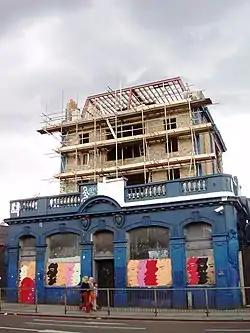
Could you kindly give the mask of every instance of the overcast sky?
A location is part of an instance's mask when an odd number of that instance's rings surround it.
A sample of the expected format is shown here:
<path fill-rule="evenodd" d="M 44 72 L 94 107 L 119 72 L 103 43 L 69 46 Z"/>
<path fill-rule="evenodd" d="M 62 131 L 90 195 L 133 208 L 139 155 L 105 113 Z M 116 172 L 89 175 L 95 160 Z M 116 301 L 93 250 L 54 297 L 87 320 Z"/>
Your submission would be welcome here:
<path fill-rule="evenodd" d="M 37 134 L 41 113 L 46 111 L 50 113 L 61 111 L 63 89 L 65 100 L 78 97 L 81 107 L 87 95 L 106 91 L 108 85 L 116 89 L 122 80 L 123 87 L 173 76 L 181 76 L 191 85 L 205 90 L 205 94 L 210 96 L 216 104 L 210 110 L 225 140 L 228 150 L 224 157 L 224 171 L 238 176 L 243 187 L 243 194 L 250 196 L 249 167 L 247 153 L 250 118 L 249 104 L 250 100 L 250 68 L 249 64 L 250 52 L 250 31 L 249 26 L 250 4 L 249 0 L 81 0 L 1 0 L 0 5 L 0 94 L 1 98 L 0 119 L 0 140 L 1 200 L 0 220 L 9 216 L 9 200 L 14 199 L 31 197 L 38 194 L 47 195 L 58 193 L 58 184 L 44 181 L 59 171 L 60 163 L 58 158 L 50 158 L 47 154 L 59 144 L 55 139 Z"/>

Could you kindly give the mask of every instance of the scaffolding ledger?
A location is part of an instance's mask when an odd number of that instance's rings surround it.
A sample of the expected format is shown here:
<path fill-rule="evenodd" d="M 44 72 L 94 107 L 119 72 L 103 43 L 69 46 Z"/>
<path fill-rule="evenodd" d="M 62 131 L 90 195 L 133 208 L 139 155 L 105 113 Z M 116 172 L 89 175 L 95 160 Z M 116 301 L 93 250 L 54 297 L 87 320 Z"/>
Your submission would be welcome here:
<path fill-rule="evenodd" d="M 60 180 L 61 192 L 77 191 L 79 183 L 99 181 L 102 177 L 111 178 L 126 177 L 128 185 L 140 184 L 157 181 L 163 181 L 222 172 L 222 154 L 226 149 L 219 132 L 215 126 L 207 106 L 212 104 L 211 99 L 205 97 L 202 91 L 191 91 L 179 77 L 113 91 L 109 88 L 108 92 L 88 97 L 83 108 L 79 108 L 77 102 L 70 100 L 63 114 L 44 115 L 43 127 L 37 131 L 42 134 L 52 134 L 59 133 L 61 137 L 61 145 L 55 150 L 61 156 L 61 170 L 55 177 Z"/>

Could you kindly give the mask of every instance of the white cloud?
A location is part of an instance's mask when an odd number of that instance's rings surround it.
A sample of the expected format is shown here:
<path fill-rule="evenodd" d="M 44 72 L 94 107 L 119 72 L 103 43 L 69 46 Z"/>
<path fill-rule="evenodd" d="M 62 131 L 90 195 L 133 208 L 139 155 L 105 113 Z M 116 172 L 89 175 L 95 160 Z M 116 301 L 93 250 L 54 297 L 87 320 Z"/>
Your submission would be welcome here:
<path fill-rule="evenodd" d="M 245 147 L 248 140 L 248 126 L 250 115 L 248 111 L 250 78 L 249 61 L 249 45 L 248 14 L 250 6 L 248 1 L 221 0 L 203 2 L 190 0 L 188 5 L 182 1 L 173 2 L 168 0 L 142 1 L 119 0 L 87 1 L 52 1 L 44 0 L 42 7 L 33 1 L 24 0 L 21 6 L 13 6 L 12 0 L 0 5 L 0 13 L 5 12 L 8 18 L 1 21 L 4 33 L 0 38 L 0 55 L 1 75 L 0 88 L 1 102 L 0 121 L 1 139 L 0 144 L 1 158 L 0 163 L 2 191 L 0 196 L 1 204 L 0 219 L 8 216 L 9 200 L 21 197 L 25 198 L 40 193 L 44 195 L 54 193 L 59 189 L 56 185 L 41 181 L 58 172 L 60 166 L 59 159 L 50 159 L 43 155 L 59 144 L 53 138 L 39 135 L 35 132 L 38 127 L 40 114 L 45 111 L 46 103 L 49 112 L 60 112 L 62 102 L 62 90 L 64 90 L 64 101 L 77 95 L 82 105 L 87 95 L 104 91 L 108 85 L 115 89 L 122 81 L 122 85 L 141 83 L 170 76 L 182 76 L 190 83 L 206 91 L 207 95 L 220 104 L 212 108 L 212 113 L 225 140 L 228 150 L 225 156 L 225 171 L 238 175 L 246 194 L 250 196 L 250 188 L 245 160 Z"/>

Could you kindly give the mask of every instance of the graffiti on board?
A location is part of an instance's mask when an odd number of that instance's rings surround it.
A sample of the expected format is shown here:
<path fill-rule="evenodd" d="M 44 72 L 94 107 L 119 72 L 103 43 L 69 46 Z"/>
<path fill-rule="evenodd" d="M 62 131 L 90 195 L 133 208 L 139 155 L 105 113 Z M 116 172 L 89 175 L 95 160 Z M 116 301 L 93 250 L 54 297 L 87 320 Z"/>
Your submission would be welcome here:
<path fill-rule="evenodd" d="M 80 282 L 81 269 L 80 264 L 80 256 L 77 261 L 71 262 L 67 262 L 64 258 L 60 259 L 65 261 L 61 261 L 57 259 L 53 261 L 49 261 L 47 264 L 46 271 L 46 285 L 51 286 L 61 286 L 72 287 L 77 286 Z"/>
<path fill-rule="evenodd" d="M 19 302 L 22 303 L 30 304 L 34 304 L 35 300 L 35 281 L 36 269 L 36 265 L 35 261 L 23 261 L 19 263 Z"/>
<path fill-rule="evenodd" d="M 213 256 L 203 256 L 201 257 L 193 257 L 187 258 L 187 276 L 188 284 L 191 285 L 212 285 L 215 283 L 214 264 L 214 260 Z"/>
<path fill-rule="evenodd" d="M 127 265 L 127 282 L 128 286 L 133 287 L 144 287 L 163 286 L 167 286 L 172 284 L 172 274 L 171 259 L 167 258 L 168 259 L 156 259 L 134 260 L 130 260 Z"/>

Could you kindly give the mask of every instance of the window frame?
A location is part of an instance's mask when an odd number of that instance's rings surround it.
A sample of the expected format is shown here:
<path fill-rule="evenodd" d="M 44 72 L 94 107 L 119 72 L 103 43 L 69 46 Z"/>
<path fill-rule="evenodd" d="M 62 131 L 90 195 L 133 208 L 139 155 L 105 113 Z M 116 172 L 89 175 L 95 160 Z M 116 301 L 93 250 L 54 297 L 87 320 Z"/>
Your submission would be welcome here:
<path fill-rule="evenodd" d="M 179 152 L 179 142 L 177 137 L 170 137 L 168 140 L 168 142 L 165 142 L 165 152 L 168 153 L 174 153 Z"/>
<path fill-rule="evenodd" d="M 184 229 L 185 245 L 186 270 L 187 276 L 187 282 L 188 286 L 193 286 L 198 287 L 212 285 L 216 283 L 214 274 L 214 283 L 212 284 L 205 283 L 205 284 L 200 283 L 196 284 L 189 284 L 188 274 L 187 269 L 187 260 L 193 257 L 201 258 L 204 257 L 213 257 L 213 266 L 215 266 L 214 259 L 213 238 L 212 240 L 213 231 L 212 226 L 205 222 L 202 221 L 198 222 L 193 222 L 186 225 Z M 192 235 L 192 230 L 188 237 L 188 229 L 195 228 L 198 224 L 202 227 L 202 231 L 200 236 L 198 232 L 196 235 Z"/>
<path fill-rule="evenodd" d="M 177 118 L 175 117 L 169 117 L 163 120 L 164 126 L 164 130 L 168 130 L 177 129 Z"/>
<path fill-rule="evenodd" d="M 57 233 L 46 237 L 46 242 L 47 246 L 46 253 L 47 261 L 55 261 L 58 259 L 62 259 L 80 257 L 80 235 L 76 233 L 72 233 L 69 232 L 65 233 Z M 74 247 L 65 246 L 65 241 L 64 243 L 63 238 L 69 236 L 69 235 L 73 237 L 74 235 L 76 243 Z M 56 238 L 55 239 L 54 242 L 64 244 L 59 246 L 54 247 L 53 251 L 52 250 L 51 243 L 53 242 L 53 238 Z M 67 255 L 67 256 L 64 254 L 62 255 L 63 252 L 56 251 L 56 249 L 60 249 L 61 248 L 67 248 L 67 253 L 64 249 L 64 253 L 71 254 L 72 252 L 72 255 Z M 61 237 L 61 241 L 60 242 L 56 239 L 57 237 Z M 52 251 L 54 254 L 52 257 Z M 59 252 L 59 255 L 56 253 Z"/>
<path fill-rule="evenodd" d="M 108 230 L 102 230 L 95 232 L 92 237 L 93 241 L 93 258 L 113 258 L 114 256 L 114 234 L 112 231 Z M 102 246 L 103 250 L 99 250 Z M 106 245 L 105 242 L 105 237 L 106 239 Z M 101 243 L 100 241 L 99 241 L 97 240 L 101 240 Z M 103 243 L 102 240 L 104 241 Z"/>
<path fill-rule="evenodd" d="M 129 230 L 127 233 L 128 246 L 127 247 L 128 252 L 127 254 L 128 260 L 137 260 L 158 259 L 166 259 L 170 258 L 170 230 L 171 229 L 159 226 L 155 226 L 145 227 L 142 226 L 137 228 Z M 163 232 L 167 235 L 167 239 L 166 244 L 162 242 L 162 246 L 158 243 L 159 239 L 159 233 Z M 139 241 L 139 237 L 143 237 L 143 241 Z M 164 241 L 164 235 L 160 240 Z M 150 240 L 150 237 L 155 237 L 155 238 Z M 155 255 L 154 252 L 158 252 L 159 253 Z M 144 232 L 144 235 L 141 233 Z"/>
<path fill-rule="evenodd" d="M 85 144 L 90 143 L 90 136 L 88 132 L 81 132 L 83 133 L 79 133 L 78 136 L 78 140 L 79 144 Z"/>
<path fill-rule="evenodd" d="M 29 261 L 36 260 L 36 237 L 32 236 L 27 235 L 29 236 L 24 236 L 20 238 L 19 239 L 19 261 Z M 24 243 L 25 240 L 32 240 L 31 244 L 30 245 L 32 246 L 26 246 Z"/>

